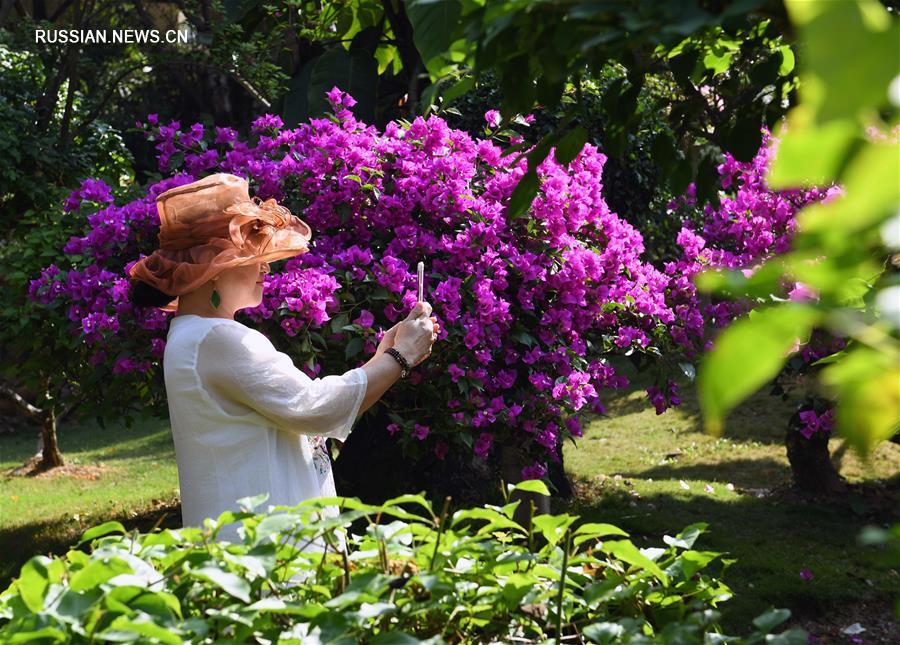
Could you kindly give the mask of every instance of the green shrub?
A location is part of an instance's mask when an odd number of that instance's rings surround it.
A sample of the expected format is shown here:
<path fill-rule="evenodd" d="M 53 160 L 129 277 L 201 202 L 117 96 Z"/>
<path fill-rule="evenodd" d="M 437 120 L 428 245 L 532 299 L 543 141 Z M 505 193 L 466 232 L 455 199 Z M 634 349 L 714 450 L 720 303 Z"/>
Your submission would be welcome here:
<path fill-rule="evenodd" d="M 406 494 L 377 507 L 349 498 L 309 500 L 294 507 L 270 507 L 267 513 L 253 512 L 266 496 L 239 500 L 240 512 L 228 512 L 198 528 L 127 534 L 120 523 L 110 522 L 86 531 L 82 543 L 91 542 L 91 554 L 72 549 L 63 557 L 36 556 L 23 566 L 19 576 L 0 596 L 0 642 L 203 642 L 404 643 L 539 642 L 563 632 L 563 642 L 757 642 L 790 615 L 777 609 L 755 620 L 755 633 L 743 640 L 718 635 L 718 604 L 732 596 L 729 588 L 709 571 L 730 564 L 720 554 L 692 549 L 705 524 L 692 525 L 659 548 L 638 548 L 622 530 L 607 524 L 583 524 L 573 515 L 537 515 L 530 531 L 512 520 L 518 502 L 437 514 L 424 497 Z M 216 541 L 220 528 L 239 521 L 242 542 Z M 769 640 L 806 642 L 802 632 L 787 632 Z M 541 482 L 529 481 L 517 487 L 547 492 Z M 334 549 L 345 539 L 350 543 L 346 553 Z M 343 526 L 362 528 L 347 538 Z M 328 513 L 327 504 L 338 505 L 339 514 Z"/>

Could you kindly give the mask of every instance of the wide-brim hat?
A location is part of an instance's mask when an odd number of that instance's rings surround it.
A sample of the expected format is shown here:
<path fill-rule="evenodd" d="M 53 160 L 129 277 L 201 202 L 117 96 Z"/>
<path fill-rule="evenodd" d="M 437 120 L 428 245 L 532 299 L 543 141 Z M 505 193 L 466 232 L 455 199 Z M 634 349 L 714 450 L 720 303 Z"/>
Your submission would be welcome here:
<path fill-rule="evenodd" d="M 143 281 L 176 299 L 160 309 L 174 312 L 178 305 L 178 296 L 193 291 L 228 268 L 288 258 L 308 251 L 312 235 L 311 227 L 273 199 L 250 198 L 248 182 L 242 178 L 228 173 L 218 173 L 161 193 L 156 200 L 160 220 L 159 249 L 137 261 L 129 270 L 130 278 Z"/>

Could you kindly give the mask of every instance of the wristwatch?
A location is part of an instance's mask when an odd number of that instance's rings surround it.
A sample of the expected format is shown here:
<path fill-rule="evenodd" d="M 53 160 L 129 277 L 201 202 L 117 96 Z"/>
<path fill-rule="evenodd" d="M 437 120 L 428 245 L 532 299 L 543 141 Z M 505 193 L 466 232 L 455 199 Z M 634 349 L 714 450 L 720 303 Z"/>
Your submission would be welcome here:
<path fill-rule="evenodd" d="M 403 357 L 401 353 L 393 347 L 385 349 L 385 353 L 389 354 L 395 358 L 399 362 L 401 366 L 401 379 L 407 378 L 410 372 L 410 366 L 407 360 Z"/>

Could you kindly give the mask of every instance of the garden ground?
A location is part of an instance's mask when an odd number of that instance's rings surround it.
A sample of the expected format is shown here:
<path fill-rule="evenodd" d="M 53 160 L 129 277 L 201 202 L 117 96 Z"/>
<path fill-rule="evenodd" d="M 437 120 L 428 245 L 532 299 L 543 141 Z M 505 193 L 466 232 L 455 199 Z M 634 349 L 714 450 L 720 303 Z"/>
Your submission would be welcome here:
<path fill-rule="evenodd" d="M 836 439 L 832 447 L 842 474 L 855 486 L 850 494 L 837 500 L 807 500 L 792 492 L 784 447 L 784 424 L 793 403 L 760 394 L 734 412 L 721 439 L 703 434 L 693 391 L 686 387 L 683 406 L 658 417 L 642 391 L 614 393 L 609 398 L 608 417 L 591 420 L 578 447 L 566 446 L 566 466 L 575 481 L 577 495 L 570 505 L 555 505 L 590 519 L 611 522 L 630 532 L 637 543 L 659 544 L 662 537 L 701 520 L 710 526 L 695 548 L 725 552 L 736 561 L 723 575 L 737 596 L 722 606 L 728 629 L 745 632 L 750 619 L 771 606 L 791 608 L 794 622 L 831 641 L 845 627 L 858 623 L 867 630 L 860 635 L 865 642 L 887 642 L 900 626 L 892 620 L 892 604 L 900 586 L 900 574 L 885 564 L 874 549 L 857 546 L 856 538 L 864 525 L 896 522 L 900 498 L 900 444 L 883 444 L 866 467 Z M 4 589 L 26 558 L 38 552 L 63 553 L 89 527 L 112 518 L 147 531 L 160 521 L 167 526 L 178 526 L 177 471 L 168 425 L 162 421 L 145 419 L 130 429 L 110 426 L 101 432 L 95 424 L 61 426 L 59 443 L 72 471 L 31 477 L 10 477 L 5 474 L 30 457 L 36 445 L 32 434 L 0 435 L 0 587 Z"/>

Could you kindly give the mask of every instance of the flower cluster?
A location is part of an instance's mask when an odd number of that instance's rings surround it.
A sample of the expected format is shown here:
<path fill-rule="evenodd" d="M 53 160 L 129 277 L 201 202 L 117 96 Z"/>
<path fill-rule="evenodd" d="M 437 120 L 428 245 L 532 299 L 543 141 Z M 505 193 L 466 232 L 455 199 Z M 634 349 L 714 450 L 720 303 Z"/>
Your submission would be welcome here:
<path fill-rule="evenodd" d="M 678 317 L 669 329 L 672 340 L 691 358 L 711 347 L 713 333 L 749 311 L 755 304 L 747 300 L 712 300 L 701 297 L 694 284 L 694 278 L 703 271 L 710 269 L 740 270 L 748 277 L 771 257 L 790 250 L 796 226 L 796 215 L 806 204 L 828 201 L 841 193 L 839 187 L 786 190 L 773 190 L 766 185 L 765 178 L 769 164 L 777 153 L 777 140 L 765 130 L 761 148 L 751 162 L 741 163 L 727 153 L 718 168 L 721 192 L 718 206 L 706 205 L 699 217 L 684 217 L 688 220 L 700 221 L 700 225 L 685 224 L 676 239 L 683 252 L 679 259 L 663 266 L 668 279 L 667 301 Z M 801 283 L 784 284 L 784 297 L 796 302 L 816 300 L 817 294 Z M 672 213 L 696 210 L 696 194 L 692 184 L 685 195 L 671 202 L 668 207 Z M 658 389 L 649 393 L 658 413 L 670 404 Z M 805 358 L 819 353 L 812 348 L 800 345 L 796 348 Z"/>
<path fill-rule="evenodd" d="M 415 383 L 427 382 L 429 400 L 404 413 L 412 397 L 399 386 L 387 394 L 400 418 L 389 429 L 412 442 L 429 442 L 440 459 L 452 444 L 469 445 L 478 456 L 487 456 L 497 443 L 512 442 L 529 447 L 535 460 L 528 474 L 546 473 L 546 458 L 555 459 L 565 436 L 581 436 L 579 409 L 601 410 L 599 391 L 628 383 L 604 358 L 608 353 L 646 351 L 668 342 L 666 330 L 677 318 L 666 298 L 670 278 L 641 259 L 643 241 L 637 230 L 611 212 L 601 196 L 604 155 L 588 144 L 567 167 L 550 156 L 538 168 L 541 187 L 526 217 L 512 218 L 506 209 L 510 195 L 527 167 L 492 141 L 476 139 L 433 116 L 408 123 L 389 122 L 382 133 L 354 118 L 352 98 L 336 88 L 327 94 L 334 114 L 285 131 L 279 118 L 268 114 L 253 121 L 251 141 L 243 141 L 225 127 L 208 134 L 199 123 L 182 131 L 176 121 L 163 126 L 150 114 L 146 134 L 156 142 L 160 168 L 175 164 L 176 175 L 149 187 L 146 197 L 121 206 L 110 205 L 88 216 L 86 235 L 71 239 L 64 252 L 85 258 L 67 274 L 52 266 L 31 284 L 33 298 L 62 300 L 70 310 L 74 330 L 118 361 L 119 370 L 144 369 L 157 362 L 168 315 L 158 311 L 136 310 L 122 298 L 127 263 L 155 249 L 157 228 L 154 200 L 160 192 L 216 171 L 247 176 L 260 197 L 275 197 L 310 224 L 315 232 L 311 251 L 290 259 L 267 277 L 262 304 L 241 313 L 265 333 L 299 337 L 293 355 L 314 375 L 324 365 L 331 371 L 372 353 L 384 330 L 403 318 L 416 301 L 415 264 L 425 259 L 428 278 L 426 294 L 443 329 L 437 342 L 442 350 L 414 371 Z M 117 350 L 116 335 L 133 324 L 159 342 L 125 357 Z"/>
<path fill-rule="evenodd" d="M 671 380 L 666 380 L 665 391 L 656 386 L 651 386 L 647 388 L 647 393 L 656 410 L 657 416 L 663 413 L 670 407 L 676 407 L 681 404 L 677 383 Z"/>
<path fill-rule="evenodd" d="M 789 190 L 773 190 L 766 185 L 765 178 L 769 164 L 777 152 L 777 140 L 765 131 L 762 146 L 752 161 L 742 164 L 726 153 L 723 163 L 718 166 L 721 190 L 718 208 L 708 204 L 703 208 L 702 227 L 684 225 L 676 240 L 684 252 L 678 261 L 666 263 L 665 272 L 670 276 L 669 301 L 678 315 L 678 321 L 672 330 L 673 338 L 690 352 L 698 347 L 704 347 L 708 337 L 707 327 L 720 328 L 747 311 L 752 304 L 745 302 L 702 302 L 692 281 L 698 273 L 711 268 L 742 270 L 748 276 L 771 257 L 790 250 L 796 225 L 796 214 L 809 203 L 831 200 L 841 192 L 838 187 Z M 671 211 L 682 208 L 695 208 L 695 192 L 692 184 L 686 194 L 669 205 Z M 789 297 L 795 300 L 816 298 L 803 284 L 788 285 Z"/>
<path fill-rule="evenodd" d="M 834 424 L 834 411 L 832 407 L 821 413 L 817 413 L 815 409 L 810 409 L 799 412 L 799 419 L 802 425 L 797 429 L 806 439 L 810 439 L 815 433 L 819 432 L 829 434 L 833 428 Z"/>

